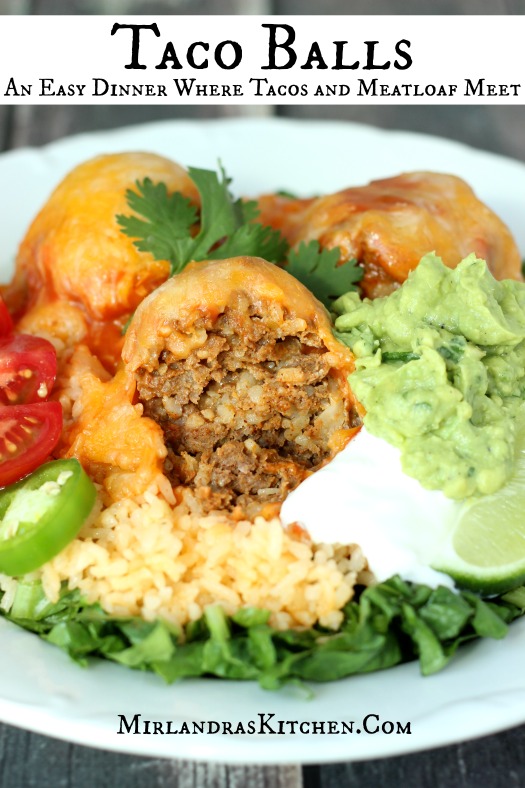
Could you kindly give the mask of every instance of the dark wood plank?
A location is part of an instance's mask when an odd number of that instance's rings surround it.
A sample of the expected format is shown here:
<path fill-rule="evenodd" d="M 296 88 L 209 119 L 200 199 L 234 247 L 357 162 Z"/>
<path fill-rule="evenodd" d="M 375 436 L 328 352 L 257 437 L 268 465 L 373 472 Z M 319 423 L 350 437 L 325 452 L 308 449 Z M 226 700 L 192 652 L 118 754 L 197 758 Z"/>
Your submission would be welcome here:
<path fill-rule="evenodd" d="M 229 14 L 242 13 L 242 0 L 150 0 L 146 2 L 142 0 L 32 0 L 32 13 L 52 15 L 65 14 L 77 14 L 81 15 L 96 14 L 106 15 L 125 14 L 148 15 L 148 16 L 190 14 L 194 15 L 207 14 Z"/>
<path fill-rule="evenodd" d="M 469 15 L 492 14 L 496 15 L 505 14 L 525 14 L 525 0 L 434 0 L 430 3 L 424 3 L 419 0 L 374 0 L 373 7 L 369 0 L 352 0 L 351 5 L 343 0 L 324 0 L 322 7 L 323 15 L 346 14 L 351 10 L 352 15 L 370 15 L 423 15 L 464 14 Z M 316 0 L 275 0 L 273 13 L 293 15 L 319 14 L 320 6 Z"/>
<path fill-rule="evenodd" d="M 9 146 L 10 130 L 13 112 L 13 108 L 8 106 L 0 106 L 0 151 L 7 150 Z"/>
<path fill-rule="evenodd" d="M 236 108 L 205 106 L 192 106 L 175 108 L 170 106 L 122 106 L 118 107 L 107 105 L 70 107 L 66 105 L 55 106 L 29 105 L 12 107 L 11 115 L 4 134 L 4 149 L 15 148 L 28 145 L 40 145 L 74 133 L 104 130 L 140 123 L 145 123 L 158 120 L 190 118 L 200 119 L 229 116 L 242 114 L 242 108 Z M 0 113 L 0 125 L 3 117 Z"/>
<path fill-rule="evenodd" d="M 0 15 L 9 14 L 27 14 L 31 12 L 31 6 L 32 0 L 0 0 Z"/>
<path fill-rule="evenodd" d="M 194 762 L 140 757 L 96 750 L 63 742 L 12 728 L 5 725 L 0 725 L 0 784 L 6 788 L 93 788 L 115 788 L 120 785 L 129 788 L 146 788 L 150 786 L 179 786 L 183 788 L 235 788 L 302 788 L 301 770 L 299 766 L 276 767 L 241 766 L 237 767 L 213 764 L 198 764 Z"/>
<path fill-rule="evenodd" d="M 476 147 L 510 156 L 525 161 L 525 106 L 400 106 L 396 105 L 344 106 L 288 106 L 277 107 L 277 114 L 283 117 L 324 120 L 342 120 L 369 124 L 380 128 L 406 130 L 446 137 Z"/>
<path fill-rule="evenodd" d="M 369 786 L 384 788 L 401 785 L 405 788 L 469 788 L 521 788 L 525 783 L 525 725 L 506 733 L 459 745 L 397 758 L 350 764 L 326 765 L 319 770 L 319 788 L 339 788 L 344 785 Z M 305 788 L 309 788 L 305 779 Z"/>

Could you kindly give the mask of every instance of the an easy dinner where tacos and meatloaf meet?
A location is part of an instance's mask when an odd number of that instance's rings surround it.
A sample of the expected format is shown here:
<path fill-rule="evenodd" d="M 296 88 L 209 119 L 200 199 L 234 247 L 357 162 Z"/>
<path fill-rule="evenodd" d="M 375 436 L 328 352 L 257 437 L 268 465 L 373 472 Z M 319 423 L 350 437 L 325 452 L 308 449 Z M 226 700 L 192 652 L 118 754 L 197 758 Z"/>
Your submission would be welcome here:
<path fill-rule="evenodd" d="M 484 260 L 489 278 L 521 281 L 521 258 L 505 224 L 458 177 L 428 172 L 409 173 L 312 199 L 279 194 L 262 195 L 256 204 L 233 200 L 206 176 L 153 153 L 104 155 L 77 166 L 53 192 L 20 243 L 13 280 L 1 290 L 17 334 L 41 337 L 53 346 L 57 359 L 56 382 L 40 398 L 60 403 L 63 423 L 56 443 L 44 459 L 77 459 L 96 489 L 94 508 L 64 546 L 27 572 L 6 571 L 0 554 L 2 608 L 9 616 L 21 585 L 38 584 L 48 604 L 56 604 L 64 593 L 77 590 L 89 606 L 98 603 L 108 616 L 166 622 L 178 629 L 201 620 L 208 607 L 220 605 L 228 617 L 253 609 L 269 611 L 266 621 L 273 629 L 306 631 L 315 626 L 337 632 L 358 589 L 373 587 L 378 580 L 367 552 L 338 526 L 337 538 L 323 539 L 323 524 L 311 531 L 304 520 L 280 520 L 282 502 L 306 480 L 319 475 L 362 434 L 367 410 L 352 388 L 352 374 L 363 368 L 363 343 L 369 334 L 345 341 L 344 293 L 351 291 L 366 299 L 385 301 L 405 292 L 402 285 L 428 252 L 442 260 L 426 264 L 453 269 L 471 254 L 470 273 Z M 420 359 L 426 352 L 394 348 L 392 334 L 382 353 L 396 368 Z M 458 358 L 447 358 L 443 347 L 459 348 L 452 326 L 443 324 L 439 347 L 445 378 Z M 229 228 L 223 233 L 213 225 L 213 193 L 228 201 Z M 25 515 L 11 512 L 3 540 L 15 539 Z M 68 470 L 52 482 L 59 497 L 68 480 Z M 377 324 L 370 358 L 380 347 Z M 330 499 L 323 501 L 325 520 L 331 517 Z M 460 327 L 464 346 L 475 341 Z M 148 238 L 157 232 L 160 240 L 148 249 Z M 140 223 L 149 223 L 149 232 L 140 238 Z M 348 522 L 360 514 L 349 510 Z"/>

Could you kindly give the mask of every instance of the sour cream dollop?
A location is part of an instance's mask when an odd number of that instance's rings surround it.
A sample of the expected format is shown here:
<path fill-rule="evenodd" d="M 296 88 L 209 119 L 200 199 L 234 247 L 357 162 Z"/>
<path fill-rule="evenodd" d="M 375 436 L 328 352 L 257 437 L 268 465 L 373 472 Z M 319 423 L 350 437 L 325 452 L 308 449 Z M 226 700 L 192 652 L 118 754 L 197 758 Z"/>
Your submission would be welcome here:
<path fill-rule="evenodd" d="M 408 476 L 402 471 L 399 451 L 385 441 L 375 437 L 362 428 L 355 438 L 327 465 L 306 479 L 285 501 L 281 510 L 281 518 L 285 526 L 296 521 L 308 531 L 314 542 L 357 544 L 361 547 L 371 570 L 380 582 L 396 574 L 407 580 L 435 587 L 439 585 L 454 586 L 453 580 L 447 575 L 431 568 L 430 563 L 452 527 L 457 517 L 460 505 L 438 491 L 430 491 L 423 488 L 418 481 Z"/>

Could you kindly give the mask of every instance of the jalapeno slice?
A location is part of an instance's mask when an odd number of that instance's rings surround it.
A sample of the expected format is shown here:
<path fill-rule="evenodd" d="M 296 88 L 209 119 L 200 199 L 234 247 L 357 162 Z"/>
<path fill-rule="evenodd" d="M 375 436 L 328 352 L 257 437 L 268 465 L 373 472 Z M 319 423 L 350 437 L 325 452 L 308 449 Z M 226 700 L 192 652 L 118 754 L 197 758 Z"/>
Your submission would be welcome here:
<path fill-rule="evenodd" d="M 0 572 L 12 576 L 22 575 L 35 570 L 55 556 L 70 542 L 75 538 L 94 506 L 96 493 L 93 483 L 76 459 L 50 461 L 22 480 L 0 491 Z"/>

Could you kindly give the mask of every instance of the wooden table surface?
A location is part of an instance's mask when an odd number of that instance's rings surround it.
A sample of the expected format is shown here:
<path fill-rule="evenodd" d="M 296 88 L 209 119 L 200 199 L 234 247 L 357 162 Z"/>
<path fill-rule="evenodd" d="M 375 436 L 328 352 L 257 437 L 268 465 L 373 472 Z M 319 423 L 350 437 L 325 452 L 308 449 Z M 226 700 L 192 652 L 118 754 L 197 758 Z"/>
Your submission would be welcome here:
<path fill-rule="evenodd" d="M 9 788 L 63 788 L 176 786 L 183 788 L 301 788 L 336 788 L 347 786 L 457 788 L 513 788 L 525 785 L 525 726 L 483 739 L 413 755 L 366 762 L 317 766 L 239 767 L 137 757 L 99 751 L 0 725 L 0 785 Z M 349 106 L 326 108 L 304 107 L 269 108 L 262 111 L 287 117 L 337 119 L 368 123 L 385 128 L 406 129 L 448 137 L 525 161 L 525 107 L 427 107 L 375 106 L 359 108 Z M 130 107 L 122 106 L 74 107 L 0 106 L 0 152 L 25 145 L 39 145 L 75 132 L 115 128 L 129 124 L 167 118 L 197 118 L 230 116 L 242 113 L 233 107 Z M 120 0 L 0 0 L 0 13 L 244 13 L 248 4 L 240 0 L 174 0 L 167 2 Z M 434 13 L 525 13 L 525 0 L 481 2 L 470 0 L 439 0 L 426 7 Z M 250 0 L 251 13 L 316 13 L 319 5 L 305 0 Z M 423 13 L 417 0 L 384 0 L 374 3 L 374 13 Z M 347 13 L 344 0 L 325 0 L 324 13 Z M 353 13 L 369 13 L 369 0 L 353 0 Z M 257 111 L 249 107 L 244 112 Z"/>

